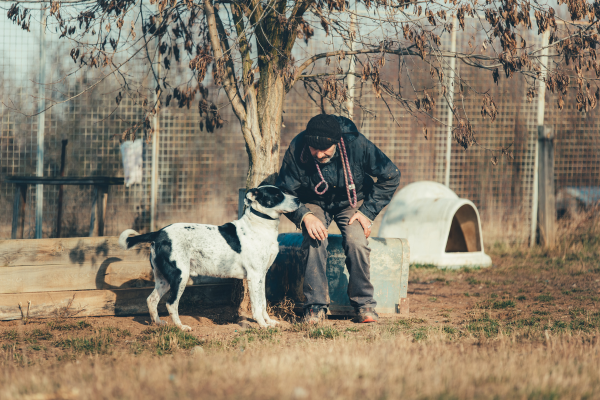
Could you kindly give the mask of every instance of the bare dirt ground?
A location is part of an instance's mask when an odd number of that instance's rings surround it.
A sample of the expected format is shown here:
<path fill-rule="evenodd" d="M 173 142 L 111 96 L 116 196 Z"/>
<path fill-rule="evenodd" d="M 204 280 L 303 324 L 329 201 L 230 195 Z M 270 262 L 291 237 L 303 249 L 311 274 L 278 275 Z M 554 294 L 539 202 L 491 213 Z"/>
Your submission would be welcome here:
<path fill-rule="evenodd" d="M 343 319 L 330 320 L 318 327 L 297 324 L 281 306 L 272 310 L 283 320 L 281 328 L 261 330 L 251 320 L 247 328 L 234 323 L 231 310 L 184 310 L 182 321 L 194 329 L 187 335 L 172 327 L 151 327 L 148 316 L 56 319 L 0 322 L 0 398 L 46 399 L 215 398 L 303 399 L 320 398 L 512 399 L 584 399 L 600 398 L 600 262 L 600 227 L 590 213 L 561 226 L 561 243 L 552 251 L 505 245 L 489 246 L 494 266 L 486 269 L 439 270 L 425 266 L 411 268 L 409 290 L 411 318 L 383 315 L 379 324 L 359 325 Z"/>

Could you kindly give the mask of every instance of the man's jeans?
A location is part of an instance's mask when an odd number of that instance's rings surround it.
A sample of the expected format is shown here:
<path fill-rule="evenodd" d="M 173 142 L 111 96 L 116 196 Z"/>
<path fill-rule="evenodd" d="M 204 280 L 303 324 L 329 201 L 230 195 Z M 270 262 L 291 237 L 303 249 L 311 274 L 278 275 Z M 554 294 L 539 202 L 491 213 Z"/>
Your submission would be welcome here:
<path fill-rule="evenodd" d="M 356 308 L 367 306 L 375 308 L 377 302 L 373 299 L 374 289 L 370 281 L 370 249 L 362 227 L 358 220 L 348 226 L 348 221 L 358 210 L 350 207 L 342 210 L 333 216 L 326 212 L 316 205 L 307 204 L 307 206 L 322 223 L 328 228 L 333 217 L 343 236 L 343 246 L 346 256 L 345 263 L 349 273 L 348 295 L 352 306 Z M 328 284 L 326 275 L 327 253 L 328 240 L 316 240 L 311 238 L 303 225 L 303 238 L 302 249 L 306 255 L 306 265 L 303 289 L 306 300 L 304 307 L 315 305 L 329 306 L 329 299 Z"/>

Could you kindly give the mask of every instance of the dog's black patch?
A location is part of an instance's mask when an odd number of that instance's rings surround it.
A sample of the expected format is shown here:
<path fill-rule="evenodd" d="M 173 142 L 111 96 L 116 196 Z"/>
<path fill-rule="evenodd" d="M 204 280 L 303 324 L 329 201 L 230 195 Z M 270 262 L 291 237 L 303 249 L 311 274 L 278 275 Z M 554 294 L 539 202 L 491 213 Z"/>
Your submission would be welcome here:
<path fill-rule="evenodd" d="M 167 302 L 169 304 L 173 304 L 177 297 L 181 280 L 181 271 L 174 261 L 170 260 L 172 252 L 172 243 L 167 233 L 162 230 L 155 232 L 156 236 L 154 243 L 155 262 L 156 266 L 170 285 L 170 296 Z"/>
<path fill-rule="evenodd" d="M 196 228 L 191 226 L 187 226 L 185 227 L 184 228 L 184 229 L 189 230 L 193 230 Z"/>
<path fill-rule="evenodd" d="M 241 244 L 239 238 L 237 234 L 236 227 L 232 223 L 228 223 L 218 227 L 219 232 L 226 241 L 233 251 L 239 254 L 241 253 Z"/>
<path fill-rule="evenodd" d="M 271 186 L 267 186 L 265 187 L 260 187 L 256 189 L 256 201 L 262 206 L 266 208 L 272 208 L 281 203 L 286 199 L 281 189 Z"/>

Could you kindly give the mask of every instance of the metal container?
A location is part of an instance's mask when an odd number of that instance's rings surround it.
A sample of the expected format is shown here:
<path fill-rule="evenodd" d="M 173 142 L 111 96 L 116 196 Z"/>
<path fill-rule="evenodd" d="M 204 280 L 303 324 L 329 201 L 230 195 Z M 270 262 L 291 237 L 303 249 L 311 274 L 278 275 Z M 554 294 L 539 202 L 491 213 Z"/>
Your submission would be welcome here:
<path fill-rule="evenodd" d="M 377 311 L 381 313 L 397 313 L 408 314 L 408 302 L 407 295 L 410 249 L 406 239 L 385 238 L 369 238 L 371 266 L 370 275 L 375 291 L 374 297 L 378 304 Z M 279 234 L 278 240 L 280 247 L 279 254 L 268 272 L 266 280 L 266 289 L 267 299 L 272 303 L 279 302 L 286 297 L 292 300 L 299 309 L 305 300 L 302 289 L 304 280 L 305 258 L 301 251 L 302 235 L 298 233 Z M 353 315 L 355 310 L 351 307 L 347 293 L 348 281 L 348 273 L 345 267 L 345 256 L 343 248 L 341 235 L 328 235 L 328 248 L 327 275 L 329 287 L 330 305 L 329 312 L 334 315 Z"/>

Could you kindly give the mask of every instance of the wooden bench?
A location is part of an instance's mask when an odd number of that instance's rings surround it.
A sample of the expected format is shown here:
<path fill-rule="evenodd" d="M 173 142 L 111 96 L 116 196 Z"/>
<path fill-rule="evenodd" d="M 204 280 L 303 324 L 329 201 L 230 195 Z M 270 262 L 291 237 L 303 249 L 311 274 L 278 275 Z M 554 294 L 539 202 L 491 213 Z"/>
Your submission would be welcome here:
<path fill-rule="evenodd" d="M 10 176 L 5 179 L 5 183 L 13 183 L 16 185 L 13 205 L 13 215 L 11 239 L 23 239 L 24 231 L 25 208 L 27 197 L 28 185 L 53 185 L 57 186 L 68 185 L 90 185 L 94 186 L 94 193 L 92 203 L 90 226 L 90 232 L 89 236 L 104 236 L 105 219 L 108 197 L 108 185 L 124 185 L 124 178 L 112 177 L 42 177 L 20 176 Z M 61 198 L 59 195 L 59 210 L 61 207 Z M 59 218 L 58 224 L 62 223 Z"/>

